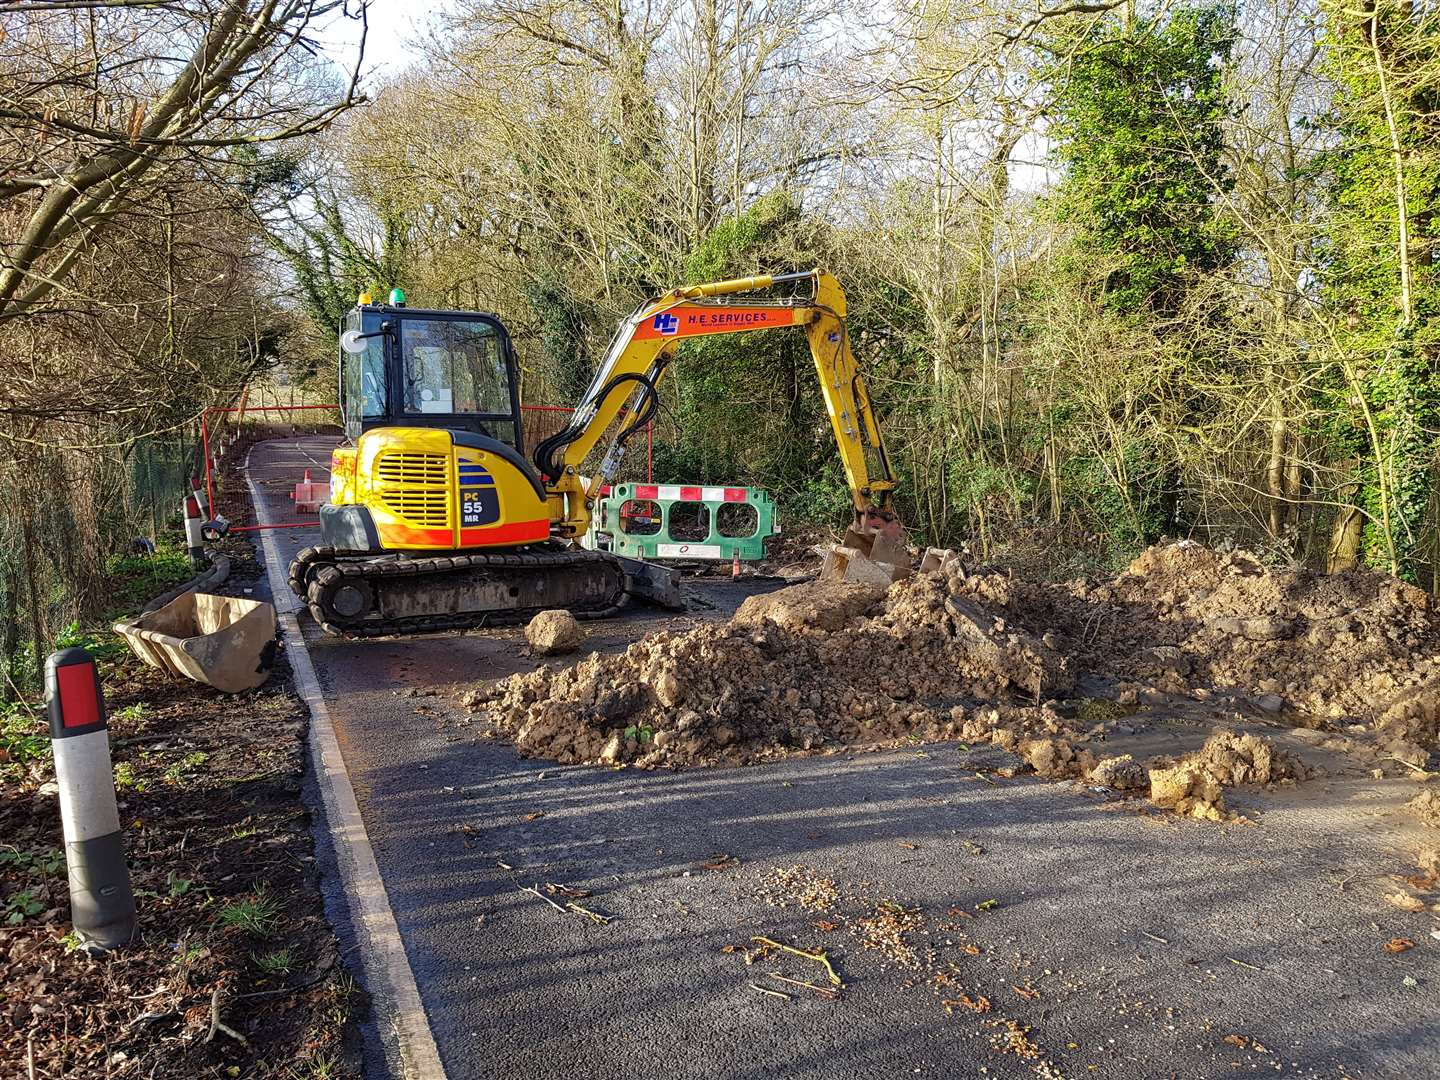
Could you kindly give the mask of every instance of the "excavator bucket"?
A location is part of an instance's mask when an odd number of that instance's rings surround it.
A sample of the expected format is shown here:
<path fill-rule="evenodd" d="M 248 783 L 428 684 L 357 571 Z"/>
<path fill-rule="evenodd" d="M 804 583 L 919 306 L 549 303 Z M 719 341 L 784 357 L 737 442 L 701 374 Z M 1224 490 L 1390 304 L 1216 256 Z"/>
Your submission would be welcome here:
<path fill-rule="evenodd" d="M 863 582 L 887 587 L 891 583 L 911 574 L 909 551 L 898 528 L 891 528 L 888 523 L 882 527 L 850 526 L 841 545 L 834 546 L 826 555 L 819 575 L 824 580 Z"/>
<path fill-rule="evenodd" d="M 269 603 L 190 591 L 158 609 L 113 626 L 143 661 L 174 676 L 183 676 L 230 694 L 254 688 L 266 681 L 273 660 L 276 631 L 275 608 Z"/>

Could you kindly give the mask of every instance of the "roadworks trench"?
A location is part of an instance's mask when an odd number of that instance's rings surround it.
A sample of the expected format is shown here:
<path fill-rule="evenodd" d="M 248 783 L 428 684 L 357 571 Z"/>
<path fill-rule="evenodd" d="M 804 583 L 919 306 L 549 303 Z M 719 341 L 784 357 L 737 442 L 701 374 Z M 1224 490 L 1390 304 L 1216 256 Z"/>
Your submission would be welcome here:
<path fill-rule="evenodd" d="M 783 756 L 954 742 L 979 774 L 1071 780 L 1147 806 L 1215 822 L 1236 817 L 1226 793 L 1243 787 L 1277 792 L 1311 778 L 1343 772 L 1377 781 L 1405 778 L 1412 824 L 1434 826 L 1440 818 L 1428 779 L 1440 738 L 1440 618 L 1428 593 L 1363 569 L 1334 575 L 1271 569 L 1243 550 L 1221 553 L 1188 541 L 1151 548 L 1113 580 L 1041 584 L 989 569 L 918 574 L 889 587 L 814 581 L 749 598 L 730 621 L 656 632 L 613 655 L 592 654 L 569 666 L 550 665 L 470 688 L 461 699 L 484 735 L 511 739 L 523 755 L 550 760 L 645 769 L 754 764 Z"/>

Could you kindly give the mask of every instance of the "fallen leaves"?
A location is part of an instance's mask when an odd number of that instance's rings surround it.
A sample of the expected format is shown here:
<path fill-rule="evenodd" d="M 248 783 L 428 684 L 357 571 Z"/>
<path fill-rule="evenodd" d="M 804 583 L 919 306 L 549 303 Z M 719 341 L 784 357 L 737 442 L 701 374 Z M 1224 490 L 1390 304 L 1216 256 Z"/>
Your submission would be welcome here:
<path fill-rule="evenodd" d="M 546 812 L 542 810 L 528 813 L 523 816 L 523 820 L 527 822 L 531 822 L 544 817 Z"/>
<path fill-rule="evenodd" d="M 990 1000 L 982 995 L 978 995 L 974 998 L 962 993 L 958 998 L 950 999 L 944 999 L 942 1003 L 949 1013 L 956 1007 L 963 1007 L 975 1013 L 980 1014 L 989 1012 L 992 1007 Z"/>
<path fill-rule="evenodd" d="M 1400 954 L 1415 948 L 1415 941 L 1405 938 L 1396 937 L 1385 943 L 1384 948 L 1387 953 L 1394 954 Z"/>
<path fill-rule="evenodd" d="M 700 864 L 700 868 L 707 871 L 717 872 L 732 869 L 741 865 L 740 860 L 730 854 L 721 852 L 712 854 Z"/>
<path fill-rule="evenodd" d="M 1426 905 L 1424 901 L 1412 895 L 1400 892 L 1395 892 L 1386 897 L 1387 901 L 1392 905 L 1402 910 L 1414 913 L 1426 911 Z"/>

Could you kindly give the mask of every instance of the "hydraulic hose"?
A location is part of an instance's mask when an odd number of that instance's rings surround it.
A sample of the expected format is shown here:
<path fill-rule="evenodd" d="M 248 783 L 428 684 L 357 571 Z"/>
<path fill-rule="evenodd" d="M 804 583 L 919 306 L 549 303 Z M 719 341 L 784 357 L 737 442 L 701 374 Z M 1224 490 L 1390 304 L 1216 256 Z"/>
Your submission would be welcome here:
<path fill-rule="evenodd" d="M 615 389 L 627 382 L 639 382 L 644 389 L 641 406 L 637 411 L 635 420 L 624 429 L 619 437 L 621 444 L 652 418 L 658 409 L 658 397 L 653 380 L 642 373 L 629 372 L 617 375 L 601 387 L 589 402 L 583 403 L 576 413 L 577 418 L 583 410 L 591 410 L 591 419 Z M 561 467 L 556 460 L 556 454 L 585 434 L 590 420 L 577 423 L 575 419 L 559 432 L 543 441 L 534 449 L 533 460 L 544 477 L 551 482 L 559 478 Z M 661 364 L 656 370 L 655 377 L 659 376 L 665 365 Z"/>

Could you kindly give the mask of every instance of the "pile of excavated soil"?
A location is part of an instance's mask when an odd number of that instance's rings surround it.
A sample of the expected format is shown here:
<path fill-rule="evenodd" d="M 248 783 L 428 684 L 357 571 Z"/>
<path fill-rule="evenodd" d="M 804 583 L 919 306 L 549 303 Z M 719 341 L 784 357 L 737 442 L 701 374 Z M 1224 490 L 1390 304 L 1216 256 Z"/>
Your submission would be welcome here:
<path fill-rule="evenodd" d="M 1228 691 L 1249 695 L 1271 712 L 1294 712 L 1324 719 L 1378 720 L 1412 740 L 1434 746 L 1440 726 L 1440 624 L 1427 593 L 1388 576 L 1358 569 L 1333 575 L 1269 569 L 1245 552 L 1219 553 L 1194 543 L 1182 542 L 1148 549 L 1120 576 L 1102 583 L 1079 581 L 1058 585 L 1024 582 L 999 574 L 976 573 L 963 587 L 975 599 L 1030 633 L 1048 633 L 1079 674 L 1129 681 L 1173 693 Z"/>
<path fill-rule="evenodd" d="M 1052 706 L 1083 676 L 1123 697 L 1137 688 L 1203 697 L 1222 692 L 1249 695 L 1265 710 L 1379 722 L 1411 761 L 1436 743 L 1440 701 L 1440 628 L 1427 595 L 1391 578 L 1359 570 L 1332 576 L 1268 569 L 1244 552 L 1221 554 L 1188 542 L 1150 549 L 1113 581 L 1048 585 L 959 568 L 911 577 L 891 586 L 812 582 L 749 598 L 730 622 L 653 634 L 616 656 L 593 655 L 570 667 L 517 675 L 469 694 L 466 701 L 531 757 L 655 766 L 748 762 L 786 753 L 948 738 L 997 744 L 1046 776 L 1082 778 L 1120 790 L 1154 789 L 1159 768 L 1163 803 L 1203 817 L 1224 814 L 1219 790 L 1229 784 L 1294 778 L 1300 770 L 1253 736 L 1231 736 L 1178 763 L 1096 758 L 1087 747 L 1090 726 Z"/>
<path fill-rule="evenodd" d="M 1198 752 L 1186 755 L 1173 764 L 1157 764 L 1149 769 L 1149 796 L 1152 802 L 1181 814 L 1214 821 L 1224 820 L 1228 816 L 1223 793 L 1225 788 L 1247 783 L 1263 784 L 1304 779 L 1307 771 L 1299 760 L 1279 750 L 1268 740 L 1254 734 L 1225 731 L 1213 735 Z"/>
<path fill-rule="evenodd" d="M 591 656 L 572 667 L 515 675 L 468 697 L 526 753 L 563 761 L 636 762 L 640 764 L 742 762 L 790 750 L 845 745 L 881 745 L 908 737 L 946 739 L 982 726 L 987 736 L 1000 716 L 969 722 L 967 703 L 1049 698 L 1071 686 L 1067 663 L 1045 645 L 950 590 L 947 578 L 926 574 L 884 590 L 865 584 L 816 582 L 750 598 L 729 623 L 651 635 L 617 656 Z M 1043 724 L 1048 710 L 1018 708 Z"/>
<path fill-rule="evenodd" d="M 1422 823 L 1435 828 L 1440 828 L 1440 791 L 1431 789 L 1421 792 L 1408 802 L 1407 807 Z"/>

